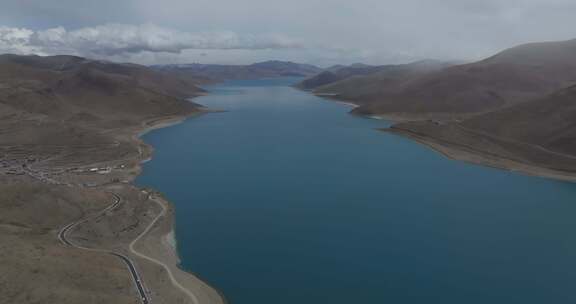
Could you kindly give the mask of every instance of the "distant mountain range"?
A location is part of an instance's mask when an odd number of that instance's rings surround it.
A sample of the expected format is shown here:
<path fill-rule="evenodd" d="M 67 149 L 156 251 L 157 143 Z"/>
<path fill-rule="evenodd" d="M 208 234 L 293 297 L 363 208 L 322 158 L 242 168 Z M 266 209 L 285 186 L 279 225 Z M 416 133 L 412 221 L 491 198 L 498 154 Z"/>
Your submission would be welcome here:
<path fill-rule="evenodd" d="M 202 79 L 206 82 L 219 82 L 225 80 L 235 80 L 256 79 L 278 77 L 306 77 L 314 75 L 322 71 L 322 69 L 312 65 L 281 61 L 267 61 L 248 65 L 230 65 L 208 64 L 188 64 L 166 65 L 156 65 L 151 67 L 156 70 L 186 76 L 191 76 Z"/>
<path fill-rule="evenodd" d="M 55 289 L 55 294 L 65 299 L 83 294 L 99 281 L 128 282 L 122 263 L 104 268 L 86 262 L 95 259 L 92 253 L 66 249 L 54 240 L 54 232 L 85 214 L 91 214 L 109 198 L 91 192 L 90 187 L 67 187 L 65 183 L 92 185 L 96 182 L 129 181 L 139 172 L 139 163 L 150 155 L 150 150 L 134 137 L 152 125 L 202 112 L 202 107 L 186 99 L 206 93 L 198 85 L 232 79 L 252 79 L 289 76 L 308 77 L 296 87 L 359 105 L 351 112 L 361 115 L 382 117 L 396 122 L 388 131 L 415 139 L 452 158 L 549 177 L 576 180 L 576 40 L 520 45 L 475 63 L 457 64 L 429 60 L 397 65 L 371 66 L 363 64 L 341 65 L 323 69 L 310 65 L 278 61 L 271 61 L 247 65 L 165 65 L 149 67 L 133 64 L 121 64 L 68 56 L 34 56 L 0 55 L 0 146 L 3 189 L 0 207 L 0 222 L 5 224 L 0 236 L 10 241 L 9 248 L 18 248 L 8 254 L 4 269 L 17 286 L 30 283 L 30 276 L 17 276 L 23 270 L 35 277 L 40 266 L 43 280 L 32 287 Z M 102 230 L 90 230 L 114 240 L 112 244 L 145 227 L 131 224 L 150 222 L 152 208 L 142 203 L 143 193 L 128 184 L 116 183 L 122 193 L 132 195 L 122 203 L 122 215 L 131 214 L 120 227 L 134 227 L 130 229 L 113 230 L 102 220 Z M 85 168 L 115 167 L 114 175 L 87 174 Z M 98 295 L 117 298 L 119 285 L 115 283 L 108 291 L 97 289 Z M 95 267 L 99 267 L 100 279 L 82 276 Z M 89 288 L 74 284 L 77 277 L 88 283 Z M 45 282 L 54 282 L 67 287 L 61 290 Z M 39 253 L 30 246 L 47 249 Z"/>
<path fill-rule="evenodd" d="M 307 79 L 298 84 L 297 87 L 325 95 L 333 95 L 340 99 L 349 101 L 360 102 L 372 96 L 384 93 L 387 89 L 416 77 L 420 76 L 433 71 L 437 71 L 450 65 L 450 63 L 432 60 L 424 60 L 406 64 L 374 66 L 362 64 L 356 64 L 348 66 L 335 66 L 327 69 L 323 72 Z"/>
<path fill-rule="evenodd" d="M 292 76 L 308 77 L 296 86 L 323 95 L 357 104 L 352 113 L 370 116 L 379 116 L 399 122 L 391 130 L 431 144 L 457 147 L 466 151 L 556 170 L 569 170 L 576 173 L 576 55 L 576 40 L 555 42 L 533 43 L 511 48 L 478 62 L 458 64 L 429 60 L 397 65 L 372 66 L 363 64 L 339 65 L 324 69 L 311 65 L 279 61 L 270 61 L 247 65 L 208 65 L 200 64 L 145 66 L 97 61 L 71 56 L 48 57 L 5 55 L 0 56 L 0 106 L 3 116 L 2 126 L 19 131 L 0 134 L 0 141 L 55 141 L 96 138 L 101 130 L 138 124 L 145 118 L 193 112 L 199 107 L 182 99 L 204 93 L 197 85 L 232 79 L 251 79 Z M 70 132 L 89 134 L 94 136 L 61 136 Z"/>

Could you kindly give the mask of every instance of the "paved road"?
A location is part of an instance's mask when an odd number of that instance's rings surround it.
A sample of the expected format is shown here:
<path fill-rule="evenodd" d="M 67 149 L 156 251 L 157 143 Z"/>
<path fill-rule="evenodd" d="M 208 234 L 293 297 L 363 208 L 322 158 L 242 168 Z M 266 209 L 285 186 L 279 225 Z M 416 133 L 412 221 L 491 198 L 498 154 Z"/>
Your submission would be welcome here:
<path fill-rule="evenodd" d="M 127 257 L 117 253 L 112 252 L 108 253 L 119 258 L 124 261 L 124 262 L 128 267 L 132 276 L 134 282 L 137 288 L 141 298 L 142 303 L 146 304 L 150 303 L 142 283 L 142 281 L 132 261 Z"/>
<path fill-rule="evenodd" d="M 59 231 L 58 238 L 64 245 L 81 249 L 91 251 L 104 253 L 112 255 L 122 260 L 127 266 L 131 274 L 132 278 L 140 296 L 141 303 L 145 304 L 149 304 L 150 301 L 146 293 L 140 276 L 134 264 L 130 258 L 122 254 L 106 250 L 93 249 L 73 244 L 67 237 L 67 236 L 72 229 L 78 225 L 116 208 L 122 201 L 121 197 L 115 194 L 111 194 L 114 196 L 114 203 L 95 215 L 87 217 L 78 221 L 68 224 Z"/>
<path fill-rule="evenodd" d="M 148 198 L 157 203 L 162 209 L 162 210 L 145 230 L 136 238 L 130 243 L 129 248 L 132 253 L 140 257 L 157 264 L 163 267 L 166 271 L 173 285 L 179 289 L 189 297 L 194 304 L 199 304 L 199 300 L 194 293 L 186 288 L 180 284 L 174 276 L 170 267 L 163 262 L 148 256 L 142 253 L 137 251 L 134 247 L 137 242 L 145 235 L 149 232 L 150 229 L 154 226 L 156 222 L 166 214 L 167 210 L 164 204 L 156 198 L 150 197 Z"/>

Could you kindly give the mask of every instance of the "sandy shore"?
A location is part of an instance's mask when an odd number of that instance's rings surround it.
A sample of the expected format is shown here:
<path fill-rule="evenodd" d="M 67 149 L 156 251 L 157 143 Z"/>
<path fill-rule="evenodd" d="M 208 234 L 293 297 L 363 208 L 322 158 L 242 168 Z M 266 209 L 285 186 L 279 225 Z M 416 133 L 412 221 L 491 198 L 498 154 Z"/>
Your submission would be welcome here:
<path fill-rule="evenodd" d="M 452 121 L 466 119 L 466 115 L 461 114 L 435 113 L 403 113 L 397 112 L 399 113 L 375 114 L 361 114 L 361 115 L 369 118 L 388 121 L 392 123 L 413 122 L 429 120 Z"/>
<path fill-rule="evenodd" d="M 350 107 L 355 108 L 359 107 L 359 105 L 349 102 L 335 100 L 334 102 Z M 322 97 L 324 96 L 320 96 L 318 97 Z"/>

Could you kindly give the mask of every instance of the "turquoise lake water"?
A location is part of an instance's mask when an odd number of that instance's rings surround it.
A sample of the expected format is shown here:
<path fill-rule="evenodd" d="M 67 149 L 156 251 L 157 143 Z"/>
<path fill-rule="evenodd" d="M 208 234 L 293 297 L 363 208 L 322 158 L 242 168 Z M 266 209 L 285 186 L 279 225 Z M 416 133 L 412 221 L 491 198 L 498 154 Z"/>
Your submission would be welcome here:
<path fill-rule="evenodd" d="M 156 148 L 154 159 L 146 164 L 137 184 L 160 189 L 176 206 L 176 232 L 183 268 L 195 273 L 222 291 L 231 304 L 325 304 L 438 303 L 446 304 L 497 303 L 576 303 L 576 185 L 521 175 L 449 160 L 407 139 L 375 130 L 387 126 L 386 122 L 348 115 L 349 107 L 290 88 L 295 79 L 232 82 L 208 88 L 212 95 L 194 99 L 197 103 L 229 112 L 204 115 L 175 126 L 151 132 L 143 138 Z"/>

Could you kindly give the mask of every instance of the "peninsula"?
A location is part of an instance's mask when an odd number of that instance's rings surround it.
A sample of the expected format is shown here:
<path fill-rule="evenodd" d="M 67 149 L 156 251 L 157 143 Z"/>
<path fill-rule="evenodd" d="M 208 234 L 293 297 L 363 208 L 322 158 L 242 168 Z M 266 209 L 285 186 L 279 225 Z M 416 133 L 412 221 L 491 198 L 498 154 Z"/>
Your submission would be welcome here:
<path fill-rule="evenodd" d="M 355 114 L 386 119 L 397 123 L 386 131 L 410 137 L 435 149 L 452 158 L 557 179 L 574 180 L 576 176 L 576 130 L 573 125 L 576 76 L 576 40 L 554 42 L 532 43 L 508 49 L 484 60 L 467 64 L 443 66 L 424 62 L 388 67 L 363 75 L 349 75 L 336 81 L 313 86 L 307 84 L 319 82 L 312 78 L 299 84 L 321 96 L 326 96 L 358 105 L 351 112 Z"/>

